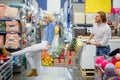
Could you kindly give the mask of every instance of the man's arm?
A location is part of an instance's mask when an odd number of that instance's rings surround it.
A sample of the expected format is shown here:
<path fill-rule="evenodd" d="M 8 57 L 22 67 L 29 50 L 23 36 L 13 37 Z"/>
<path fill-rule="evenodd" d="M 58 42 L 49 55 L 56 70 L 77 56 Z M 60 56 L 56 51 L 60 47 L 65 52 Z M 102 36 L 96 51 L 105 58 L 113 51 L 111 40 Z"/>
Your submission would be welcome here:
<path fill-rule="evenodd" d="M 91 40 L 94 36 L 94 34 L 90 34 L 89 38 L 88 38 L 87 42 L 90 42 Z"/>

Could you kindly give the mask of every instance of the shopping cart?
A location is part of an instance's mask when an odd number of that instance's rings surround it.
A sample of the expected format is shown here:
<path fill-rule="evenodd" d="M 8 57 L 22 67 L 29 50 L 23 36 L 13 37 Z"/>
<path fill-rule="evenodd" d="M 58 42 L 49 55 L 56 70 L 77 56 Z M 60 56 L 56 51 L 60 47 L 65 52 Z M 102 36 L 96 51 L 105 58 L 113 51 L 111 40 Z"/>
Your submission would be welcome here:
<path fill-rule="evenodd" d="M 50 63 L 52 62 L 54 64 L 50 65 L 45 65 L 41 64 L 44 66 L 50 67 L 48 66 L 53 67 L 51 66 L 56 67 L 69 67 L 78 66 L 78 65 L 80 61 L 80 56 L 81 58 L 80 54 L 83 47 L 84 46 L 78 47 L 80 49 L 76 49 L 80 51 L 75 52 L 77 51 L 69 51 L 64 47 L 66 46 L 52 46 L 49 50 L 48 52 L 42 53 L 41 58 L 42 59 L 41 62 L 45 57 L 49 59 L 45 59 L 45 60 L 49 60 L 48 61 L 46 61 Z M 65 62 L 68 61 L 68 64 Z M 49 61 L 50 59 L 51 62 L 50 62 Z M 55 64 L 57 65 L 54 65 Z"/>

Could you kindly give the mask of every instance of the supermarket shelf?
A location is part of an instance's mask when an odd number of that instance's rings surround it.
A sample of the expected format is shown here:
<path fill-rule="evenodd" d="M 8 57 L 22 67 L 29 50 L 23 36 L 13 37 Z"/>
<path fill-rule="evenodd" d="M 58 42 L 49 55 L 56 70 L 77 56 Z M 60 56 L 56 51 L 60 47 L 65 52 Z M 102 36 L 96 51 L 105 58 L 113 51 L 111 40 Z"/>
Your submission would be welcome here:
<path fill-rule="evenodd" d="M 73 27 L 93 27 L 93 24 L 73 24 Z"/>
<path fill-rule="evenodd" d="M 20 22 L 20 19 L 10 18 L 0 18 L 0 21 L 10 21 L 15 20 Z"/>
<path fill-rule="evenodd" d="M 15 34 L 20 34 L 20 30 L 19 32 L 10 32 L 6 31 L 8 32 L 4 31 L 0 31 L 0 34 L 4 34 L 3 35 L 8 33 Z"/>

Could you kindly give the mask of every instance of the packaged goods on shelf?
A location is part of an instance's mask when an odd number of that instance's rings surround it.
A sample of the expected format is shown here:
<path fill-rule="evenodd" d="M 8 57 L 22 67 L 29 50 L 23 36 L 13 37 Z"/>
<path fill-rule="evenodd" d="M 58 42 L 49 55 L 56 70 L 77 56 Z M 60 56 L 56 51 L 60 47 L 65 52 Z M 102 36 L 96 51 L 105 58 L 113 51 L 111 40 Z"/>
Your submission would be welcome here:
<path fill-rule="evenodd" d="M 3 46 L 4 44 L 4 35 L 0 35 L 0 46 Z"/>
<path fill-rule="evenodd" d="M 4 21 L 0 21 L 0 31 L 3 31 L 4 33 L 5 29 L 5 22 Z"/>
<path fill-rule="evenodd" d="M 7 6 L 5 12 L 5 17 L 13 18 L 17 18 L 18 14 L 18 9 L 16 8 L 11 7 Z"/>
<path fill-rule="evenodd" d="M 11 31 L 15 32 L 19 32 L 19 25 L 18 21 L 8 21 L 4 22 L 6 23 L 6 31 L 12 32 Z"/>
<path fill-rule="evenodd" d="M 6 36 L 5 46 L 7 47 L 14 48 L 18 48 L 19 46 L 19 35 L 17 34 L 9 34 L 9 32 Z"/>
<path fill-rule="evenodd" d="M 5 13 L 6 5 L 2 4 L 0 4 L 0 18 L 1 18 L 5 17 Z"/>
<path fill-rule="evenodd" d="M 74 23 L 75 24 L 85 24 L 85 13 L 74 13 L 74 21 L 73 19 Z"/>
<path fill-rule="evenodd" d="M 93 24 L 95 17 L 95 13 L 86 13 L 86 24 Z"/>

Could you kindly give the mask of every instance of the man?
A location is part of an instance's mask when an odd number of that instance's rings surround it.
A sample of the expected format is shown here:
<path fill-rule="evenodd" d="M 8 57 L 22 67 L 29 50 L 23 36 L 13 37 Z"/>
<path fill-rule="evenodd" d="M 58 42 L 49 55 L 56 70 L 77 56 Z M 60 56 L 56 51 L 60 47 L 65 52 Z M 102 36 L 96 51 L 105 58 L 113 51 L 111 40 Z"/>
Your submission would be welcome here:
<path fill-rule="evenodd" d="M 87 41 L 87 43 L 91 43 L 89 44 L 97 46 L 96 47 L 96 56 L 101 56 L 105 54 L 108 55 L 109 52 L 110 54 L 109 38 L 110 40 L 111 34 L 111 30 L 109 26 L 106 22 L 107 21 L 106 16 L 106 15 L 103 11 L 99 11 L 99 13 L 98 11 L 95 17 L 95 24 L 93 24 L 93 28 L 89 38 Z M 91 40 L 94 36 L 95 40 L 93 43 Z"/>

